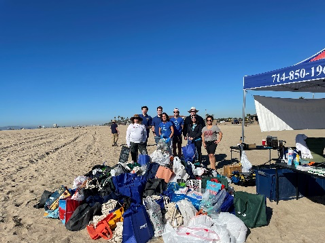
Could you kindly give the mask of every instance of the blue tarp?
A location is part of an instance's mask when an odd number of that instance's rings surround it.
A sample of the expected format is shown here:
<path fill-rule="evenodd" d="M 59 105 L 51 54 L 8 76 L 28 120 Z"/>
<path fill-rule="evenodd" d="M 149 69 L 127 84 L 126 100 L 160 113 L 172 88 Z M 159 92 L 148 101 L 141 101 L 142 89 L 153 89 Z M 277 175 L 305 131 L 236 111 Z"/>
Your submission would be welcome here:
<path fill-rule="evenodd" d="M 281 91 L 304 92 L 325 92 L 325 48 L 323 50 L 295 65 L 288 67 L 256 75 L 244 76 L 244 89 L 249 90 L 258 90 Z"/>

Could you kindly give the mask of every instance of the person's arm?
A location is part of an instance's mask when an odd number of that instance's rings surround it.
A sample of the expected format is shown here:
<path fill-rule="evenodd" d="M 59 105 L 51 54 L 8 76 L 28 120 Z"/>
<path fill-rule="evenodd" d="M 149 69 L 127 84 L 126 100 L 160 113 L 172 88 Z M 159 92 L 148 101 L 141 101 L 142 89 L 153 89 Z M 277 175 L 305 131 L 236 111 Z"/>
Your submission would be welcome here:
<path fill-rule="evenodd" d="M 219 133 L 219 138 L 216 142 L 216 144 L 219 144 L 221 142 L 223 135 L 223 134 L 220 130 Z"/>
<path fill-rule="evenodd" d="M 144 134 L 143 138 L 143 142 L 146 142 L 147 136 L 147 131 L 145 126 L 143 126 L 143 130 L 144 130 L 143 134 Z"/>
<path fill-rule="evenodd" d="M 200 124 L 201 122 L 202 128 L 205 127 L 206 124 L 205 123 L 204 119 L 201 117 L 200 121 L 201 120 Z"/>
<path fill-rule="evenodd" d="M 185 118 L 183 129 L 183 134 L 185 141 L 187 138 L 188 133 L 187 135 L 188 132 L 188 125 L 189 125 L 187 121 L 187 118 Z"/>
<path fill-rule="evenodd" d="M 160 137 L 162 133 L 161 132 L 161 127 L 159 127 L 159 135 Z"/>
<path fill-rule="evenodd" d="M 151 129 L 152 125 L 152 117 L 150 117 L 148 123 L 148 127 L 147 128 L 148 130 Z"/>
<path fill-rule="evenodd" d="M 126 138 L 126 143 L 129 148 L 130 146 L 130 125 L 127 129 Z"/>
<path fill-rule="evenodd" d="M 174 128 L 172 123 L 170 129 L 171 129 L 171 133 L 169 137 L 170 138 L 172 138 L 174 134 Z"/>
<path fill-rule="evenodd" d="M 184 121 L 185 120 L 181 119 L 181 123 L 180 124 L 182 131 L 180 132 L 183 132 L 184 128 Z"/>
<path fill-rule="evenodd" d="M 155 135 L 155 122 L 153 120 L 152 123 L 151 129 L 154 135 Z M 158 136 L 158 135 L 157 134 L 157 136 Z"/>
<path fill-rule="evenodd" d="M 201 134 L 202 140 L 204 147 L 206 147 L 205 140 L 204 133 L 205 132 L 202 132 L 202 136 Z M 204 128 L 201 130 L 204 131 L 203 130 Z"/>

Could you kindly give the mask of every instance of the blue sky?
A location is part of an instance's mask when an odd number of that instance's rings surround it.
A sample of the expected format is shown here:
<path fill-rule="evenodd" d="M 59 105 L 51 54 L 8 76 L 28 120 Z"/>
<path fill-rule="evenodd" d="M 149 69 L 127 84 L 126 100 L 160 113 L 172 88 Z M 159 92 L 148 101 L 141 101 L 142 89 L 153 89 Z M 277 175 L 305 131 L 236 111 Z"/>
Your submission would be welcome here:
<path fill-rule="evenodd" d="M 229 1 L 203 0 L 126 0 L 68 1 L 0 0 L 0 126 L 13 125 L 49 125 L 56 123 L 60 125 L 99 124 L 109 121 L 115 116 L 129 117 L 139 112 L 142 105 L 149 105 L 149 115 L 156 116 L 156 107 L 162 105 L 167 113 L 172 113 L 173 107 L 178 107 L 183 115 L 192 106 L 196 106 L 202 116 L 207 112 L 218 117 L 241 116 L 242 102 L 242 80 L 244 75 L 255 74 L 292 65 L 308 57 L 324 48 L 325 33 L 323 29 L 325 1 Z M 312 98 L 312 93 L 248 92 L 247 113 L 255 113 L 253 94 L 275 96 Z M 315 94 L 315 98 L 324 98 L 324 94 Z"/>

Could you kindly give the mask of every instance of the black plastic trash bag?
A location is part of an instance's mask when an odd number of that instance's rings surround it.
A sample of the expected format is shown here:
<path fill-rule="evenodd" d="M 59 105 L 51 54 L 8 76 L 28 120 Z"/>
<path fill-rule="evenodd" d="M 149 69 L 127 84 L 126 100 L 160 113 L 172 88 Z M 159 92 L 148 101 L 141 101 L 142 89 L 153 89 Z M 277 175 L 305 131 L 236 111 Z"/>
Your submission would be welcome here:
<path fill-rule="evenodd" d="M 81 205 L 75 210 L 70 219 L 65 225 L 68 230 L 73 231 L 78 231 L 84 229 L 88 224 L 91 219 L 92 219 L 94 215 L 100 215 L 102 214 L 101 209 L 101 204 L 97 202 L 92 207 L 88 204 L 86 203 Z"/>

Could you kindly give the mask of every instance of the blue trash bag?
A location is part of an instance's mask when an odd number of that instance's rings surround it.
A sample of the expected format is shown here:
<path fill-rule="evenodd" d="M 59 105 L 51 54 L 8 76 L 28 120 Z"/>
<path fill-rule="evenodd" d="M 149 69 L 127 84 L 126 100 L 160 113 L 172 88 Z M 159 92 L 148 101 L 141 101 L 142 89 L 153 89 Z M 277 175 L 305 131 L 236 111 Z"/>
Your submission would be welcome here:
<path fill-rule="evenodd" d="M 148 214 L 147 213 L 145 208 L 144 205 L 136 204 L 131 204 L 130 208 L 126 210 L 124 214 L 123 215 L 124 220 L 123 221 L 123 229 L 122 242 L 125 243 L 145 243 L 149 241 L 154 235 L 154 230 Z"/>
<path fill-rule="evenodd" d="M 186 162 L 189 161 L 193 162 L 195 158 L 195 154 L 196 150 L 195 145 L 192 143 L 187 144 L 186 146 L 182 147 L 182 150 L 184 159 Z"/>
<path fill-rule="evenodd" d="M 169 197 L 170 198 L 175 194 L 174 192 L 178 190 L 179 190 L 180 186 L 175 182 L 170 182 L 167 184 L 167 188 L 162 194 Z"/>
<path fill-rule="evenodd" d="M 140 154 L 138 157 L 138 161 L 137 162 L 141 165 L 139 166 L 143 166 L 146 165 L 150 163 L 150 157 L 151 156 L 147 155 Z"/>
<path fill-rule="evenodd" d="M 150 179 L 154 179 L 158 169 L 160 165 L 159 164 L 154 162 L 155 163 L 150 163 L 147 167 L 146 172 L 143 176 L 148 180 Z"/>
<path fill-rule="evenodd" d="M 229 212 L 234 214 L 235 213 L 234 209 L 235 211 L 234 204 L 234 197 L 227 192 L 227 194 L 220 208 L 220 211 L 223 212 Z"/>

